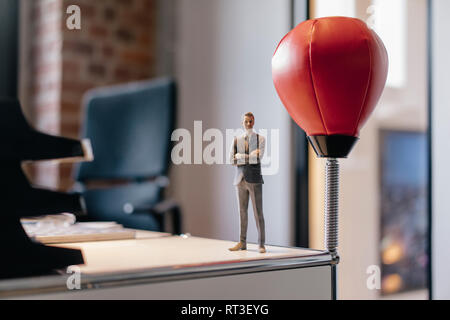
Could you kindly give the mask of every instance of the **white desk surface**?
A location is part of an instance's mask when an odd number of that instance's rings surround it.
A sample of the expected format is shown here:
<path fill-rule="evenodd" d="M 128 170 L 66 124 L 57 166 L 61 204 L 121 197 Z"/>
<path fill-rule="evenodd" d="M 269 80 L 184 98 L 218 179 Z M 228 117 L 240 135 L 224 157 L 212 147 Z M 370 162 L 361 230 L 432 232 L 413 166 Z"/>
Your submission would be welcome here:
<path fill-rule="evenodd" d="M 234 242 L 193 237 L 170 236 L 166 234 L 160 237 L 150 234 L 140 233 L 138 239 L 128 240 L 90 242 L 54 245 L 60 247 L 81 249 L 85 260 L 85 265 L 80 265 L 82 274 L 89 275 L 112 273 L 135 272 L 160 268 L 183 268 L 254 261 L 311 256 L 324 254 L 323 252 L 304 249 L 266 246 L 267 253 L 259 254 L 257 244 L 249 244 L 246 251 L 231 252 L 227 249 L 237 244 Z"/>
<path fill-rule="evenodd" d="M 214 276 L 233 275 L 265 271 L 331 265 L 335 263 L 329 253 L 315 250 L 272 246 L 266 246 L 267 253 L 259 254 L 257 244 L 248 244 L 246 251 L 231 252 L 227 249 L 234 246 L 237 242 L 191 237 L 173 236 L 169 234 L 143 231 L 138 231 L 136 239 L 124 240 L 73 243 L 53 245 L 59 247 L 82 249 L 85 264 L 79 266 L 82 277 L 82 285 L 83 289 L 100 288 L 106 286 L 124 286 L 139 283 L 153 283 L 181 279 L 195 279 Z M 37 295 L 46 292 L 67 292 L 66 280 L 71 275 L 60 269 L 60 274 L 27 278 L 0 280 L 0 298 L 19 296 L 29 294 Z"/>

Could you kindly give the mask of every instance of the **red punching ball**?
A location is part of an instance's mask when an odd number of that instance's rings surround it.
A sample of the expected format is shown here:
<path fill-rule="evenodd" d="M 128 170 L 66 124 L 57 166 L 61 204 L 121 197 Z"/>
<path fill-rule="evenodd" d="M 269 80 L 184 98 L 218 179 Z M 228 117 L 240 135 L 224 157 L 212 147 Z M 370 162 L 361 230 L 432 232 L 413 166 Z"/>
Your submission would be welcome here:
<path fill-rule="evenodd" d="M 386 50 L 381 40 L 375 32 L 368 28 L 364 22 L 358 19 L 343 17 L 328 17 L 305 21 L 289 32 L 279 43 L 272 60 L 273 80 L 278 94 L 287 110 L 296 123 L 305 131 L 319 157 L 340 158 L 347 157 L 357 140 L 361 129 L 376 106 L 385 86 L 388 69 L 388 58 Z"/>

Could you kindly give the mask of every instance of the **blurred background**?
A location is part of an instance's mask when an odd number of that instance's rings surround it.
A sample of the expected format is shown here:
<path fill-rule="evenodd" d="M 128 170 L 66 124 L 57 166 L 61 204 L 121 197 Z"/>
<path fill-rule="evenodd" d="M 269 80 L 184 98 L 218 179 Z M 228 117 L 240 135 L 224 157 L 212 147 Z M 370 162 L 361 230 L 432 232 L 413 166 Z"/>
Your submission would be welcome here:
<path fill-rule="evenodd" d="M 365 280 L 368 265 L 381 266 L 381 297 L 427 299 L 428 265 L 427 247 L 428 243 L 428 153 L 427 140 L 428 118 L 428 97 L 427 0 L 368 1 L 360 0 L 317 0 L 311 2 L 311 17 L 331 16 L 335 15 L 357 17 L 367 22 L 381 37 L 388 51 L 390 63 L 387 85 L 377 108 L 361 133 L 361 138 L 349 158 L 341 163 L 341 211 L 340 238 L 342 262 L 340 266 L 340 292 L 346 297 L 355 297 L 355 293 L 366 298 L 380 298 L 380 292 L 367 290 Z M 323 235 L 317 230 L 322 230 L 323 218 L 317 213 L 322 212 L 323 168 L 325 162 L 315 160 L 310 151 L 310 213 L 311 247 L 320 247 Z"/>
<path fill-rule="evenodd" d="M 169 76 L 174 79 L 177 87 L 176 128 L 194 129 L 194 121 L 202 121 L 203 131 L 213 127 L 222 130 L 240 128 L 241 114 L 250 111 L 256 116 L 256 129 L 278 129 L 280 134 L 279 167 L 278 174 L 265 177 L 264 204 L 267 244 L 323 249 L 323 215 L 324 165 L 307 146 L 304 135 L 296 128 L 276 95 L 271 78 L 271 57 L 282 37 L 298 23 L 306 19 L 327 16 L 352 16 L 366 21 L 382 38 L 389 53 L 390 67 L 387 87 L 375 113 L 362 132 L 360 140 L 349 159 L 341 161 L 340 256 L 338 287 L 340 299 L 357 299 L 428 298 L 428 210 L 427 206 L 428 168 L 427 126 L 428 122 L 427 43 L 427 0 L 421 0 L 163 0 L 2 0 L 4 20 L 17 18 L 17 92 L 27 117 L 36 128 L 48 133 L 77 138 L 81 133 L 85 116 L 83 100 L 89 89 Z M 170 170 L 170 184 L 165 196 L 176 199 L 182 209 L 183 231 L 197 236 L 238 241 L 239 220 L 236 196 L 233 184 L 233 168 L 225 165 L 173 165 Z M 26 169 L 34 184 L 62 190 L 74 189 L 73 166 L 43 163 Z M 81 29 L 70 30 L 66 24 L 70 4 L 81 8 Z M 367 284 L 370 266 L 379 266 L 381 273 L 381 290 L 369 290 Z M 249 220 L 249 242 L 256 242 L 257 234 L 254 219 Z M 11 37 L 14 33 L 3 27 L 1 31 Z"/>

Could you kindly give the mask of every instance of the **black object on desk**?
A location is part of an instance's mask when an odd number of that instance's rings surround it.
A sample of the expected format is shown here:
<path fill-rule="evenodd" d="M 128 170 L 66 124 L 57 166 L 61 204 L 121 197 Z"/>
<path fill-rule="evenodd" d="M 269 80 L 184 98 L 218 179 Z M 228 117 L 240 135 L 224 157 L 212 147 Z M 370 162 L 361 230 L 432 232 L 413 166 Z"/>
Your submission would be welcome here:
<path fill-rule="evenodd" d="M 49 247 L 31 241 L 22 227 L 20 219 L 26 217 L 54 214 L 65 212 L 80 214 L 84 212 L 80 194 L 70 194 L 33 188 L 28 181 L 21 168 L 21 162 L 29 160 L 43 160 L 78 157 L 84 157 L 83 148 L 81 142 L 76 140 L 48 135 L 36 131 L 30 127 L 22 113 L 20 104 L 16 99 L 0 98 L 0 135 L 3 142 L 0 148 L 0 168 L 1 172 L 0 187 L 1 210 L 0 215 L 0 278 L 18 277 L 41 274 L 50 272 L 54 269 L 63 268 L 67 266 L 84 263 L 81 252 L 77 250 Z"/>
<path fill-rule="evenodd" d="M 163 191 L 170 181 L 167 177 L 170 161 L 171 143 L 171 135 L 174 128 L 176 97 L 175 83 L 170 78 L 159 78 L 151 80 L 131 83 L 96 89 L 88 92 L 84 100 L 85 108 L 85 121 L 82 135 L 90 139 L 95 155 L 94 161 L 80 164 L 77 169 L 75 178 L 78 182 L 87 206 L 88 220 L 101 221 L 115 221 L 128 228 L 155 231 L 164 231 L 165 218 L 170 214 L 172 219 L 172 233 L 181 234 L 181 213 L 179 207 L 175 201 L 163 198 Z"/>

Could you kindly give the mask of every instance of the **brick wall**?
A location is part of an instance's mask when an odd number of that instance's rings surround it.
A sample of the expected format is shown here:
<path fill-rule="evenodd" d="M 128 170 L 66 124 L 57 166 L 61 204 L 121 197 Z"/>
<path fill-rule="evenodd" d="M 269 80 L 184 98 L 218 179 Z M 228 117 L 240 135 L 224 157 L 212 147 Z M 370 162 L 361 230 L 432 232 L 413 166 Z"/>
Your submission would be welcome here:
<path fill-rule="evenodd" d="M 70 137 L 79 137 L 82 114 L 81 104 L 84 93 L 88 90 L 95 87 L 150 78 L 155 75 L 156 25 L 157 9 L 156 0 L 33 0 L 32 21 L 32 33 L 33 45 L 30 53 L 33 61 L 33 75 L 31 80 L 32 112 L 35 125 L 43 131 Z M 48 164 L 37 168 L 34 178 L 36 183 L 68 190 L 72 185 L 71 173 L 72 167 L 68 165 L 53 166 Z M 69 30 L 66 26 L 66 20 L 69 16 L 66 12 L 66 8 L 71 5 L 78 5 L 81 9 L 81 30 Z"/>

